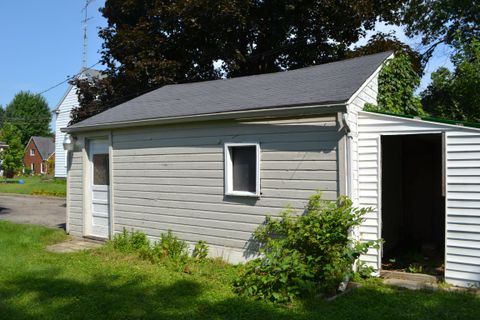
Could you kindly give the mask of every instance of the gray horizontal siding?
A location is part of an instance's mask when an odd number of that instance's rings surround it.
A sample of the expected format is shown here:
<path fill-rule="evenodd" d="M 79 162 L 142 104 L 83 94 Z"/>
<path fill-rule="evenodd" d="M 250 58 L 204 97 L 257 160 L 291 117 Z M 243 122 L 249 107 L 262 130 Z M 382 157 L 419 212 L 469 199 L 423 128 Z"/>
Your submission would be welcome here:
<path fill-rule="evenodd" d="M 271 121 L 209 123 L 120 130 L 113 131 L 113 178 L 115 182 L 114 191 L 114 228 L 117 233 L 124 228 L 142 230 L 152 237 L 158 237 L 161 233 L 171 230 L 187 241 L 205 240 L 212 245 L 237 249 L 245 249 L 256 227 L 264 221 L 266 215 L 276 215 L 288 205 L 302 212 L 309 196 L 317 190 L 323 191 L 326 199 L 335 199 L 338 193 L 337 176 L 337 147 L 339 135 L 334 115 L 320 118 L 305 118 Z M 260 199 L 224 196 L 224 177 L 223 146 L 225 142 L 259 142 L 261 150 L 261 187 L 262 195 Z"/>
<path fill-rule="evenodd" d="M 83 158 L 81 149 L 78 149 L 71 153 L 70 159 L 71 163 L 68 172 L 68 205 L 67 209 L 68 225 L 68 231 L 71 235 L 79 237 L 83 235 L 83 194 Z"/>

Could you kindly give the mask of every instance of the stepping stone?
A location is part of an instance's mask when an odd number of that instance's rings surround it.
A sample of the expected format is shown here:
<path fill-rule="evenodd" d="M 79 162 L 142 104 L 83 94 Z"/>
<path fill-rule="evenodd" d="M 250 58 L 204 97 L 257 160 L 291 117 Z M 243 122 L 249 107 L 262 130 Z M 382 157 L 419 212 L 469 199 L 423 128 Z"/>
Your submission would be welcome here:
<path fill-rule="evenodd" d="M 51 252 L 62 253 L 67 253 L 79 251 L 92 249 L 97 248 L 103 245 L 102 243 L 82 240 L 74 239 L 76 240 L 71 240 L 64 242 L 48 246 L 47 246 L 46 250 Z"/>

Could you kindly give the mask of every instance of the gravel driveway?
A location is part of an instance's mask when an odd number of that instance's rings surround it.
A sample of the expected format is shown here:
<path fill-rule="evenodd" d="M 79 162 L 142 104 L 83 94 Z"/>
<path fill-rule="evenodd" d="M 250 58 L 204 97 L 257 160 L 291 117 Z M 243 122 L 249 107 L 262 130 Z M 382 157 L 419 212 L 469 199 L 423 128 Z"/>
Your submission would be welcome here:
<path fill-rule="evenodd" d="M 59 199 L 33 196 L 15 195 L 4 194 L 0 194 L 0 220 L 7 220 L 16 223 L 35 224 L 58 228 L 65 228 L 66 216 L 66 200 L 62 198 Z"/>

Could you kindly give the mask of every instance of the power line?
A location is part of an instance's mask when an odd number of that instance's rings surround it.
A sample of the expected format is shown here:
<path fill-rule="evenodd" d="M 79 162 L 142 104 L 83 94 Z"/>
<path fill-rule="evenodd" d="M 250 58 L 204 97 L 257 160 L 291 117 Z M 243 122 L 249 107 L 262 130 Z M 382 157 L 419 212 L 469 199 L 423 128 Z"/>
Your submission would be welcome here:
<path fill-rule="evenodd" d="M 67 77 L 67 79 L 60 82 L 38 93 L 37 94 L 41 95 L 52 90 L 69 81 L 73 80 L 83 73 L 84 71 L 84 69 L 81 70 L 81 71 L 74 75 L 69 77 Z M 87 68 L 88 69 L 90 69 L 100 64 L 100 61 L 96 63 Z"/>

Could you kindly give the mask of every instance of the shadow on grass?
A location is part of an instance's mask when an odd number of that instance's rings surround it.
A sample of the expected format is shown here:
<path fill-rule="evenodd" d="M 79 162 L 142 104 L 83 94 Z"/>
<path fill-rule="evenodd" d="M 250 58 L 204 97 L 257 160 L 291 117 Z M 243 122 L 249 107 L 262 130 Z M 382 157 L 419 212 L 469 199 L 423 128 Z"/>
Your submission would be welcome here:
<path fill-rule="evenodd" d="M 51 269 L 45 272 L 26 274 L 12 281 L 0 284 L 0 318 L 7 319 L 153 319 L 360 319 L 476 319 L 480 313 L 480 299 L 472 295 L 441 292 L 416 292 L 384 288 L 364 287 L 341 297 L 329 303 L 319 299 L 306 300 L 294 307 L 276 306 L 239 297 L 223 297 L 206 284 L 184 279 L 165 284 L 159 284 L 151 281 L 145 275 L 129 276 L 129 280 L 119 275 L 105 275 L 89 277 L 88 281 L 78 281 L 58 277 L 60 269 Z"/>
<path fill-rule="evenodd" d="M 125 282 L 125 278 L 117 275 L 107 276 L 95 276 L 87 282 L 74 281 L 56 276 L 61 269 L 53 269 L 47 272 L 27 274 L 15 280 L 0 284 L 0 319 L 7 319 L 123 319 L 210 319 L 214 318 L 223 319 L 247 319 L 258 316 L 268 319 L 289 319 L 287 315 L 275 311 L 273 306 L 253 301 L 248 302 L 240 298 L 227 299 L 218 303 L 210 297 L 211 291 L 204 295 L 206 286 L 191 280 L 179 280 L 171 284 L 163 285 L 154 285 L 144 276 L 138 276 L 133 279 Z"/>

